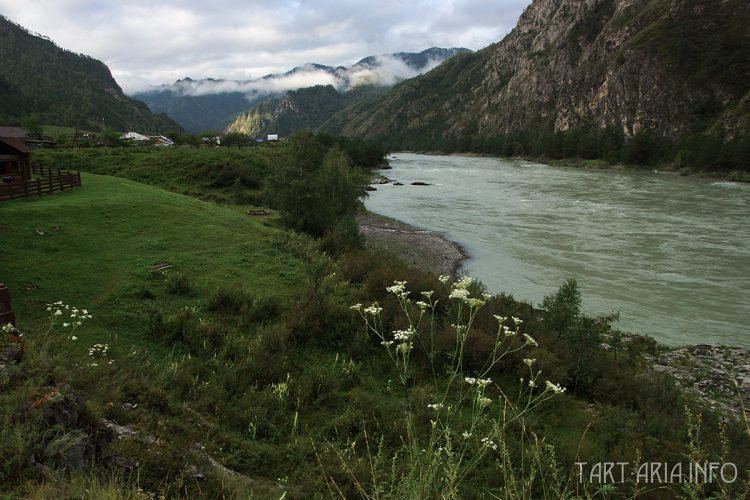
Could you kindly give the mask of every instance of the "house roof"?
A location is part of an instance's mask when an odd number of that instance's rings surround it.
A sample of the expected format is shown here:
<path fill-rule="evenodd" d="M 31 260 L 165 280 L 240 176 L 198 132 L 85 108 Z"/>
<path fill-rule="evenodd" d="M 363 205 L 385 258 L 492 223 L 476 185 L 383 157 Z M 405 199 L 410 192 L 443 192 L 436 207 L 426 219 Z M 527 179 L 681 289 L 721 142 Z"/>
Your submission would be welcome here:
<path fill-rule="evenodd" d="M 150 141 L 150 138 L 144 135 L 140 134 L 136 132 L 131 131 L 121 136 L 120 135 L 120 139 L 124 139 L 138 141 Z"/>
<path fill-rule="evenodd" d="M 19 138 L 24 138 L 26 134 L 22 128 L 18 127 L 0 127 L 0 137 Z"/>
<path fill-rule="evenodd" d="M 24 141 L 19 138 L 11 137 L 0 137 L 0 144 L 4 144 L 10 147 L 20 153 L 29 154 L 31 152 L 25 144 Z"/>

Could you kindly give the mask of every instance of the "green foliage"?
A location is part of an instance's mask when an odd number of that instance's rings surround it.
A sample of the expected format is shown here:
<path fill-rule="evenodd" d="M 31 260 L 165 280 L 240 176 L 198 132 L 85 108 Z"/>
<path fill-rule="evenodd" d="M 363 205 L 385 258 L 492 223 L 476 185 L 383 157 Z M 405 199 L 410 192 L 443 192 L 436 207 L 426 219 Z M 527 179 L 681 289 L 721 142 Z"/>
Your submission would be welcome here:
<path fill-rule="evenodd" d="M 337 149 L 327 150 L 310 132 L 295 133 L 289 140 L 289 148 L 287 154 L 267 178 L 265 194 L 270 206 L 282 212 L 282 219 L 288 227 L 316 236 L 321 236 L 334 227 L 337 222 L 344 217 L 353 214 L 358 207 L 359 187 L 362 183 L 362 175 L 355 170 L 346 154 Z"/>

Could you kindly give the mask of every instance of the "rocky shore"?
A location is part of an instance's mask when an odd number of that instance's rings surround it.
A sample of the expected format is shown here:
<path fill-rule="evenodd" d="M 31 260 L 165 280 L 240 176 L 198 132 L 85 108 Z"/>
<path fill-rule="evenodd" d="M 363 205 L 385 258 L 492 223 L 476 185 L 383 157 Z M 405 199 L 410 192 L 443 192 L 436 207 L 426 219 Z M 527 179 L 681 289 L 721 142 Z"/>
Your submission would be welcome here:
<path fill-rule="evenodd" d="M 676 383 L 687 394 L 716 411 L 722 417 L 733 420 L 745 420 L 750 417 L 747 413 L 750 409 L 750 349 L 739 347 L 700 344 L 673 349 L 652 357 L 652 370 L 667 373 L 674 377 Z"/>
<path fill-rule="evenodd" d="M 467 256 L 466 252 L 460 245 L 447 239 L 435 232 L 418 228 L 393 219 L 369 212 L 364 212 L 357 215 L 357 222 L 361 232 L 366 238 L 366 244 L 371 247 L 381 249 L 398 257 L 408 264 L 433 273 L 437 275 L 455 275 L 460 267 L 461 263 Z"/>

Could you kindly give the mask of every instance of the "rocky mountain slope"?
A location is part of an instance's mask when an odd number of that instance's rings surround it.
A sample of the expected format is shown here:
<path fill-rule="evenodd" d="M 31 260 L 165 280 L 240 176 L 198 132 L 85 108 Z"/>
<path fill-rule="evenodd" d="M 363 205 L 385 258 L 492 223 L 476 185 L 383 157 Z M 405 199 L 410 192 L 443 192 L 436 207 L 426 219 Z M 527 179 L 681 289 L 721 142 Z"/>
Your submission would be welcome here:
<path fill-rule="evenodd" d="M 31 33 L 0 15 L 0 94 L 3 98 L 0 102 L 0 123 L 14 124 L 30 118 L 42 123 L 96 129 L 104 125 L 117 130 L 136 129 L 145 133 L 163 133 L 180 130 L 180 126 L 165 115 L 154 115 L 144 103 L 125 96 L 105 64 L 98 60 L 62 49 L 49 40 Z"/>
<path fill-rule="evenodd" d="M 241 130 L 258 128 L 246 123 L 248 118 L 253 120 L 284 100 L 287 92 L 303 89 L 329 86 L 342 93 L 358 87 L 374 87 L 387 88 L 398 82 L 428 71 L 454 55 L 470 51 L 462 48 L 441 48 L 433 47 L 418 53 L 408 53 L 404 52 L 366 57 L 350 67 L 335 67 L 317 64 L 307 64 L 283 73 L 267 75 L 259 79 L 242 81 L 214 79 L 195 80 L 186 78 L 134 96 L 147 103 L 152 110 L 167 113 L 189 131 L 196 133 L 208 130 Z M 347 99 L 339 99 L 345 106 L 352 103 L 351 97 L 362 93 L 356 92 Z M 319 125 L 318 121 L 307 117 L 301 120 Z M 233 123 L 240 113 L 245 113 L 239 124 Z M 305 94 L 292 97 L 297 100 L 303 98 Z M 343 106 L 337 106 L 331 113 L 338 111 Z M 317 96 L 319 92 L 312 91 L 311 95 Z"/>
<path fill-rule="evenodd" d="M 340 92 L 331 85 L 320 85 L 287 92 L 283 97 L 271 97 L 258 103 L 248 110 L 238 115 L 226 128 L 225 132 L 240 132 L 255 137 L 261 137 L 271 133 L 287 136 L 295 130 L 305 128 L 314 129 L 319 127 L 332 116 L 346 107 L 379 96 L 386 91 L 387 87 L 375 85 L 366 85 L 358 86 L 346 92 Z"/>
<path fill-rule="evenodd" d="M 391 140 L 398 139 L 404 148 L 417 143 L 438 148 L 447 139 L 470 136 L 488 137 L 503 134 L 523 133 L 530 134 L 610 127 L 628 138 L 647 130 L 663 137 L 675 139 L 689 133 L 706 132 L 729 139 L 747 133 L 750 123 L 750 4 L 744 0 L 535 0 L 523 13 L 513 31 L 500 42 L 475 53 L 455 57 L 429 73 L 396 86 L 376 102 L 355 105 L 338 114 L 324 126 L 327 131 Z"/>

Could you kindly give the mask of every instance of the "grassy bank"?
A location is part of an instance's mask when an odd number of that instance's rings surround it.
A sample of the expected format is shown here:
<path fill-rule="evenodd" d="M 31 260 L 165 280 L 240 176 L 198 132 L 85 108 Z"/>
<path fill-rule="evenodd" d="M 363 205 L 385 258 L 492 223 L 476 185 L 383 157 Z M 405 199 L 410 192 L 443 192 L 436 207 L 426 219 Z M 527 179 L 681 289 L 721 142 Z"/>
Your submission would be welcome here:
<path fill-rule="evenodd" d="M 249 203 L 220 205 L 123 178 L 90 174 L 83 177 L 83 187 L 53 196 L 0 204 L 0 279 L 9 284 L 23 337 L 6 333 L 0 345 L 0 492 L 14 496 L 94 498 L 211 497 L 309 498 L 320 497 L 553 497 L 602 494 L 604 488 L 631 495 L 643 487 L 632 480 L 609 487 L 588 478 L 579 484 L 575 462 L 724 460 L 736 463 L 743 476 L 734 484 L 696 485 L 695 494 L 730 497 L 745 493 L 750 447 L 742 423 L 719 424 L 717 415 L 683 397 L 667 376 L 647 372 L 644 355 L 656 347 L 646 339 L 626 341 L 609 327 L 608 319 L 583 315 L 574 282 L 551 294 L 540 311 L 507 295 L 487 296 L 480 284 L 464 280 L 450 282 L 328 234 L 316 239 L 282 228 L 280 215 L 249 216 Z M 130 160 L 119 158 L 117 175 L 183 191 L 198 191 L 204 179 L 187 152 L 183 164 L 160 170 L 172 153 L 134 153 Z M 651 498 L 691 494 L 682 484 L 649 485 Z M 59 301 L 92 314 L 75 331 Z M 237 172 L 230 151 L 224 164 L 217 149 L 207 170 Z M 233 182 L 212 192 L 212 199 L 233 200 Z M 256 171 L 274 172 L 274 156 Z M 247 195 L 261 194 L 267 173 Z M 71 164 L 88 161 L 64 152 Z M 164 274 L 153 266 L 171 264 Z"/>

